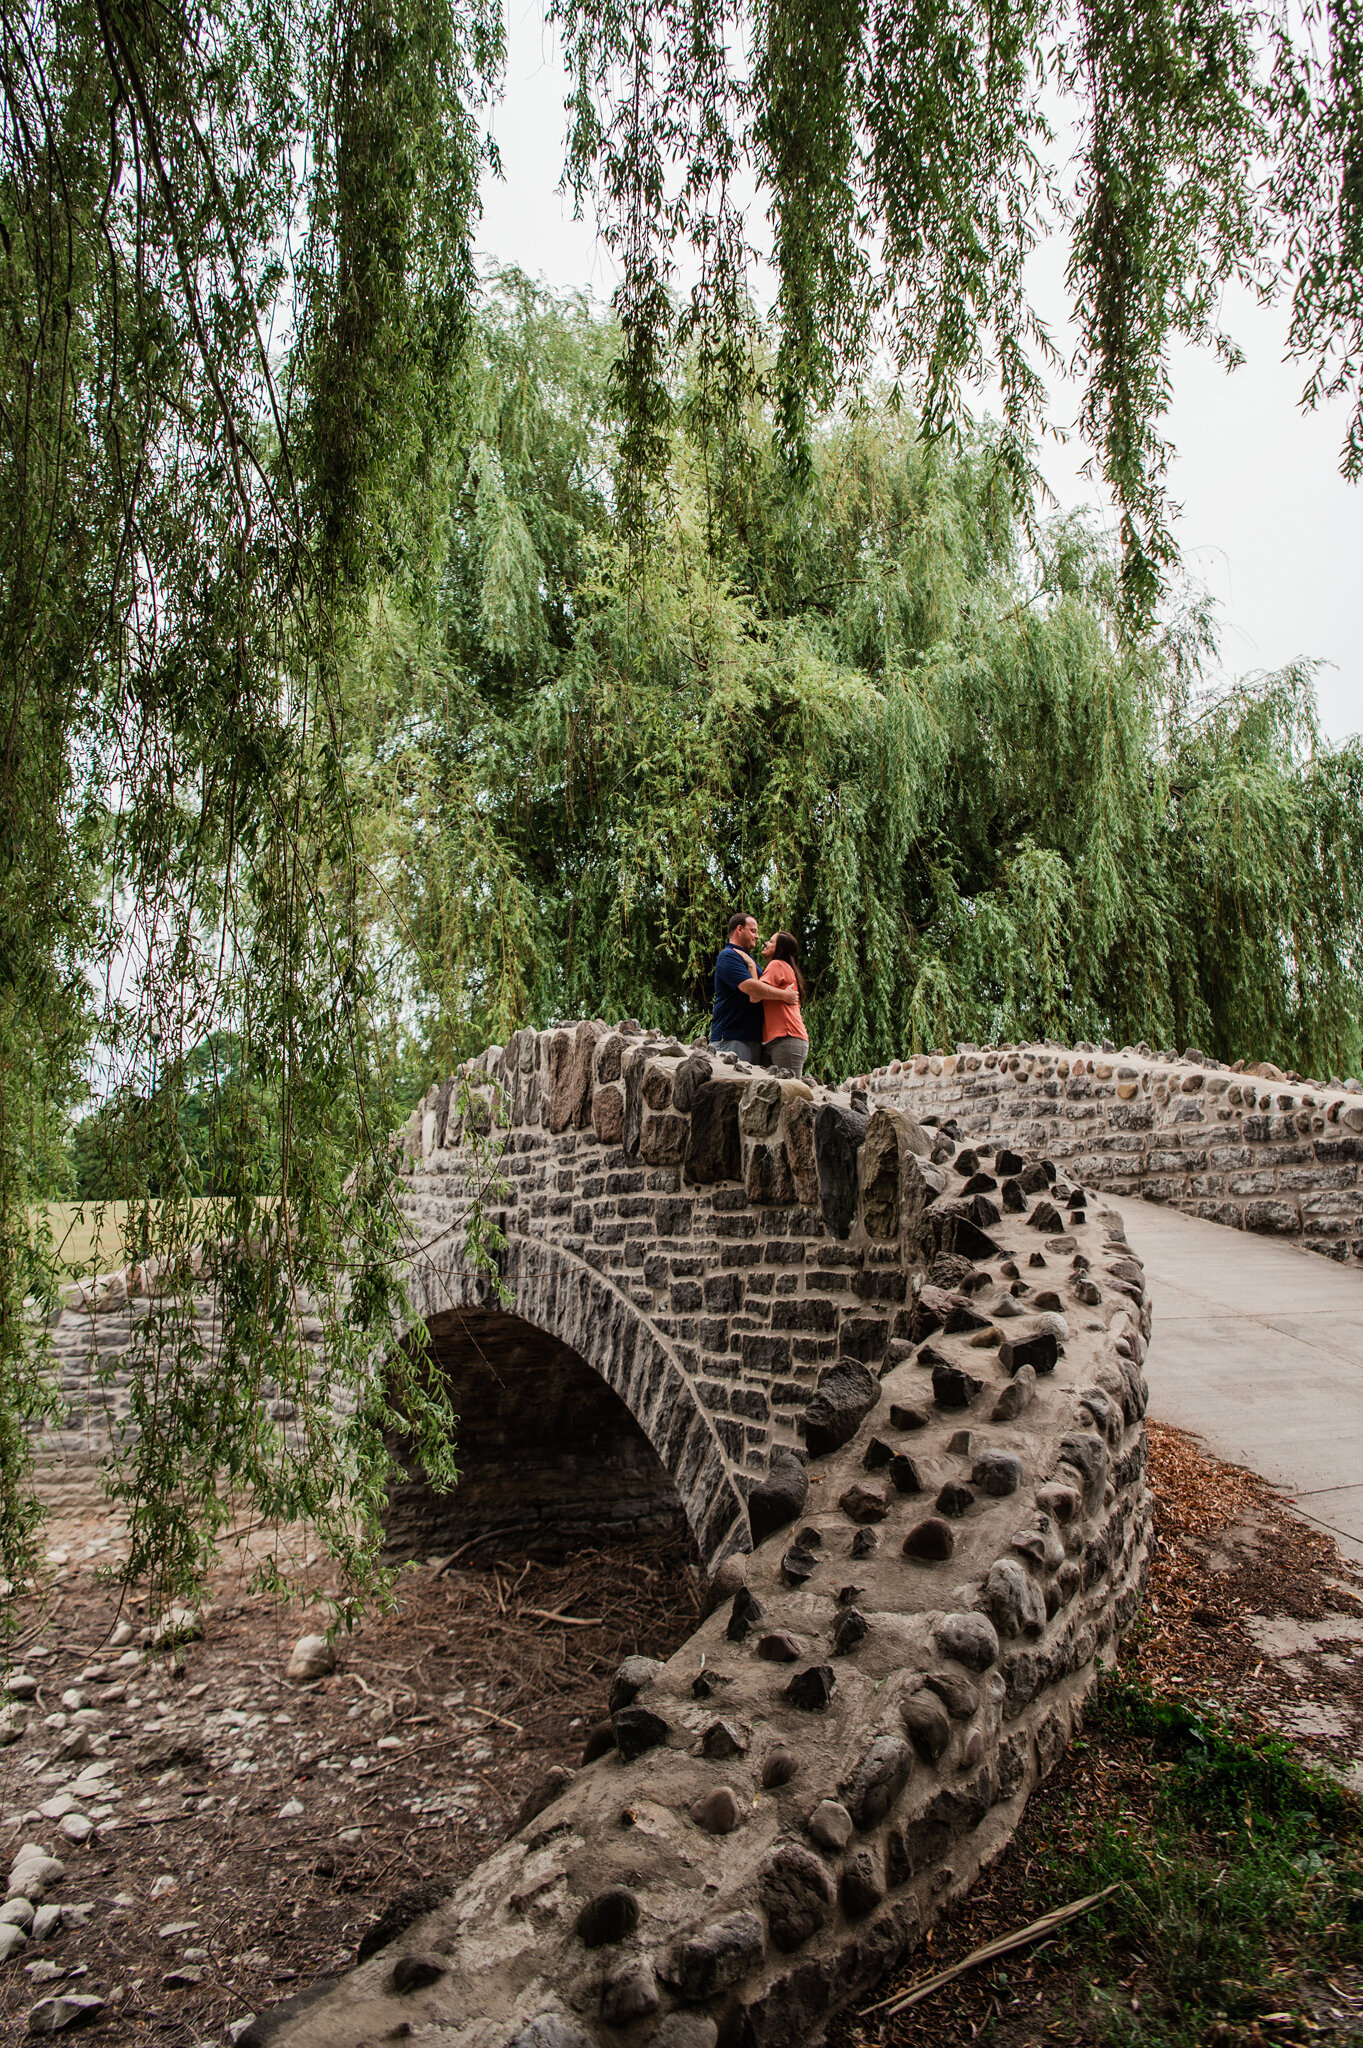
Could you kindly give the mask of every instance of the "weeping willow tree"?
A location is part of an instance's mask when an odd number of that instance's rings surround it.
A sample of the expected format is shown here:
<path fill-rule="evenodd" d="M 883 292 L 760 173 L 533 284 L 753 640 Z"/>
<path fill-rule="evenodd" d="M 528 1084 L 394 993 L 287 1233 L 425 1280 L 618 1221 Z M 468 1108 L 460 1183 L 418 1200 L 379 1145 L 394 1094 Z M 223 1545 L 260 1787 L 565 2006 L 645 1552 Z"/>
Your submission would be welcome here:
<path fill-rule="evenodd" d="M 798 933 L 809 975 L 814 1065 L 835 1075 L 932 1043 L 1045 1035 L 1200 1045 L 1225 1058 L 1275 1056 L 1309 1071 L 1356 1071 L 1362 1053 L 1363 753 L 1321 742 L 1308 667 L 1218 690 L 1203 679 L 1215 642 L 1205 605 L 1191 592 L 1148 634 L 1131 633 L 1118 562 L 1079 518 L 1059 520 L 1031 539 L 999 460 L 999 429 L 953 450 L 892 405 L 873 402 L 810 429 L 809 473 L 794 501 L 771 401 L 751 396 L 722 487 L 682 378 L 664 483 L 669 510 L 643 548 L 622 535 L 612 485 L 621 458 L 610 325 L 509 275 L 495 282 L 473 338 L 471 451 L 451 495 L 444 577 L 429 613 L 377 601 L 352 683 L 357 785 L 366 786 L 372 870 L 384 878 L 428 1072 L 529 1020 L 620 1013 L 688 1033 L 708 1021 L 708 978 L 727 912 L 741 904 Z"/>
<path fill-rule="evenodd" d="M 124 1254 L 158 1282 L 134 1377 L 135 1428 L 112 1478 L 133 1530 L 128 1576 L 187 1588 L 241 1492 L 271 1516 L 317 1520 L 357 1582 L 370 1574 L 391 1407 L 371 1367 L 400 1324 L 385 1148 L 394 1049 L 419 1021 L 427 1057 L 558 1009 L 695 1017 L 717 912 L 737 891 L 798 926 L 817 976 L 816 1032 L 825 1065 L 951 1029 L 1130 1027 L 1224 1044 L 1248 1033 L 1310 1065 L 1355 1046 L 1355 760 L 1317 747 L 1304 676 L 1194 714 L 1178 681 L 1187 646 L 1154 627 L 1174 553 L 1161 487 L 1171 339 L 1212 339 L 1223 282 L 1286 283 L 1311 399 L 1359 386 L 1363 176 L 1359 0 L 1292 17 L 1239 0 L 1043 1 L 766 0 L 751 10 L 678 0 L 561 0 L 554 10 L 574 72 L 568 170 L 620 254 L 614 325 L 516 289 L 476 319 L 469 248 L 502 32 L 492 1 L 40 0 L 0 16 L 0 1573 L 20 1579 L 32 1542 L 25 1444 L 45 1401 L 42 1329 L 56 1274 L 34 1207 L 72 1102 L 92 1075 L 108 1103 L 107 1173 L 126 1206 Z M 1116 570 L 1075 531 L 1042 535 L 1031 482 L 1052 346 L 1025 300 L 1025 256 L 1051 220 L 1067 233 L 1084 427 L 1123 517 Z M 395 1395 L 431 1466 L 449 1475 L 449 1413 L 417 1375 Z M 770 210 L 778 294 L 770 336 L 750 301 L 752 223 Z M 305 1295 L 323 1307 L 330 1382 L 314 1388 L 289 1309 Z M 204 1277 L 217 1285 L 219 1345 L 205 1352 L 192 1313 Z M 997 388 L 998 428 L 972 431 L 965 401 L 979 379 Z M 1051 163 L 1054 106 L 1081 137 L 1073 176 Z M 887 351 L 896 379 L 886 405 L 853 403 Z M 675 290 L 679 247 L 690 248 L 695 288 Z M 1363 467 L 1357 415 L 1345 467 Z"/>
<path fill-rule="evenodd" d="M 1305 403 L 1347 394 L 1355 402 L 1342 459 L 1347 476 L 1363 473 L 1363 11 L 1358 0 L 1291 6 L 1283 0 L 1020 0 L 1007 8 L 966 0 L 552 0 L 574 78 L 569 169 L 580 198 L 592 194 L 620 265 L 618 394 L 624 419 L 625 517 L 638 524 L 666 473 L 678 350 L 696 352 L 704 413 L 722 423 L 739 407 L 754 220 L 765 212 L 777 285 L 773 394 L 778 445 L 795 480 L 809 472 L 814 419 L 885 356 L 933 435 L 961 430 L 972 386 L 993 386 L 1002 416 L 995 452 L 1021 505 L 1034 499 L 1036 437 L 1047 416 L 1046 374 L 1060 364 L 1055 342 L 1027 297 L 1026 258 L 1044 235 L 1065 236 L 1072 372 L 1082 385 L 1079 425 L 1120 514 L 1124 610 L 1148 623 L 1177 557 L 1164 489 L 1171 344 L 1180 336 L 1239 359 L 1217 313 L 1228 280 L 1291 293 L 1291 345 L 1306 365 Z M 671 290 L 684 249 L 695 281 L 679 300 Z"/>

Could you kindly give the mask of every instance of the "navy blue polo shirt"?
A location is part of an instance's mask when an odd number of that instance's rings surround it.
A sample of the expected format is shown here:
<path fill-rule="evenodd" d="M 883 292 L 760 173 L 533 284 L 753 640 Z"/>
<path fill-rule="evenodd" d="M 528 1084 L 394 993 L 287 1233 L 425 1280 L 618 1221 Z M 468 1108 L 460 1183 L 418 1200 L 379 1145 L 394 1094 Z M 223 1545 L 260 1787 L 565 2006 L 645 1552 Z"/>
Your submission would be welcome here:
<path fill-rule="evenodd" d="M 752 977 L 752 970 L 742 954 L 731 944 L 724 947 L 718 957 L 714 973 L 714 1001 L 710 1036 L 713 1041 L 733 1041 L 761 1045 L 763 1033 L 762 1005 L 739 993 L 739 984 Z"/>

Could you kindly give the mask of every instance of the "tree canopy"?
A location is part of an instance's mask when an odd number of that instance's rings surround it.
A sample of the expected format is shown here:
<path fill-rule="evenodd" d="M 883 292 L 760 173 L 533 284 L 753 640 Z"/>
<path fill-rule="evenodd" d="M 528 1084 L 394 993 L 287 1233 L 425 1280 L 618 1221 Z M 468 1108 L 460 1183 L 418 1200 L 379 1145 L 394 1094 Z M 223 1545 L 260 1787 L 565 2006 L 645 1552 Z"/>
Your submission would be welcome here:
<path fill-rule="evenodd" d="M 449 1402 L 406 1351 L 386 1134 L 414 1076 L 491 1033 L 583 1008 L 695 1021 L 719 912 L 742 893 L 799 930 L 813 972 L 816 1057 L 829 1068 L 953 1032 L 1110 1030 L 1272 1050 L 1310 1066 L 1357 1057 L 1357 755 L 1319 746 L 1306 671 L 1201 703 L 1198 613 L 1182 617 L 1161 483 L 1170 338 L 1211 338 L 1226 278 L 1285 285 L 1313 396 L 1359 385 L 1363 148 L 1358 0 L 1288 17 L 1236 0 L 1143 0 L 1139 8 L 864 3 L 739 10 L 565 0 L 554 10 L 574 72 L 568 169 L 621 253 L 613 317 L 507 277 L 482 294 L 470 251 L 503 45 L 500 11 L 409 0 L 41 1 L 0 17 L 0 1575 L 19 1580 L 32 1544 L 27 1435 L 47 1402 L 42 1327 L 58 1278 L 37 1210 L 82 1090 L 106 1097 L 129 1256 L 158 1276 L 130 1434 L 112 1478 L 134 1528 L 129 1574 L 187 1587 L 242 1488 L 270 1515 L 316 1518 L 356 1579 L 372 1578 L 387 1429 L 409 1429 L 437 1471 L 452 1473 Z M 1049 345 L 1024 298 L 1026 252 L 1052 216 L 1068 236 L 1087 432 L 1123 515 L 1116 562 L 1075 522 L 1044 526 L 1030 484 Z M 779 296 L 770 321 L 754 305 L 744 179 L 771 213 Z M 291 1310 L 306 1295 L 325 1317 L 329 1378 L 316 1385 Z M 217 1284 L 223 1341 L 211 1360 L 194 1339 L 194 1293 Z M 965 394 L 979 376 L 997 385 L 998 423 L 970 425 Z M 1069 182 L 1047 156 L 1068 121 L 1082 142 Z M 698 281 L 675 290 L 683 242 Z M 1363 467 L 1357 415 L 1345 467 Z"/>
<path fill-rule="evenodd" d="M 616 302 L 623 340 L 618 376 L 631 476 L 662 475 L 671 400 L 667 371 L 678 345 L 698 348 L 705 407 L 722 419 L 739 403 L 754 223 L 739 201 L 750 178 L 770 224 L 778 341 L 772 381 L 779 444 L 798 472 L 810 457 L 810 422 L 885 352 L 932 435 L 959 424 L 971 382 L 994 383 L 1002 410 L 998 452 L 1025 504 L 1058 347 L 1028 299 L 1026 257 L 1045 234 L 1065 237 L 1073 370 L 1083 387 L 1079 426 L 1120 511 L 1125 607 L 1148 620 L 1177 555 L 1163 487 L 1171 341 L 1182 335 L 1236 358 L 1234 337 L 1218 330 L 1221 289 L 1231 277 L 1292 295 L 1291 344 L 1306 366 L 1305 402 L 1346 392 L 1355 403 L 1342 460 L 1348 476 L 1363 474 L 1363 15 L 1356 0 L 1292 7 L 1269 0 L 1016 0 L 750 0 L 553 0 L 576 85 L 570 164 L 580 195 L 595 194 L 622 271 Z M 684 245 L 697 277 L 680 304 L 668 292 Z"/>
<path fill-rule="evenodd" d="M 741 903 L 799 935 L 809 980 L 813 1064 L 832 1079 L 912 1046 L 1052 1035 L 1202 1045 L 1221 1058 L 1272 1053 L 1312 1071 L 1358 1066 L 1363 754 L 1321 742 L 1308 668 L 1215 689 L 1212 622 L 1192 591 L 1158 631 L 1133 638 L 1123 618 L 1119 563 L 1080 518 L 1054 520 L 1032 545 L 997 459 L 998 428 L 951 450 L 900 409 L 872 400 L 811 430 L 809 478 L 794 498 L 768 410 L 755 402 L 719 466 L 707 436 L 690 432 L 684 379 L 664 481 L 668 510 L 643 549 L 622 535 L 611 498 L 610 324 L 511 275 L 497 280 L 473 327 L 468 461 L 451 499 L 445 570 L 428 611 L 376 598 L 348 716 L 383 901 L 393 904 L 394 958 L 404 958 L 425 1074 L 531 1020 L 603 1013 L 690 1032 L 708 1023 L 710 971 L 728 912 Z"/>
<path fill-rule="evenodd" d="M 133 1574 L 191 1580 L 232 1487 L 254 1488 L 266 1513 L 317 1514 L 360 1575 L 371 1565 L 384 1427 L 399 1420 L 371 1366 L 391 1343 L 395 1313 L 381 1064 L 372 1054 L 373 960 L 362 924 L 337 675 L 351 617 L 370 580 L 409 554 L 445 443 L 470 296 L 469 234 L 484 147 L 474 110 L 500 50 L 498 17 L 366 0 L 338 11 L 236 0 L 150 9 L 87 0 L 0 12 L 0 691 L 0 1572 L 19 1579 L 30 1530 L 25 1425 L 46 1400 L 28 1298 L 50 1301 L 56 1279 L 29 1210 L 36 1142 L 82 1079 L 95 1040 L 106 1086 L 149 1111 L 127 1120 L 128 1254 L 159 1270 L 160 1307 L 141 1335 L 147 1388 L 116 1484 L 133 1517 Z M 214 1101 L 211 1182 L 221 1198 L 205 1235 L 180 1114 L 194 1048 L 224 1032 L 237 1044 L 236 1083 Z M 333 1384 L 314 1390 L 290 1306 L 302 1289 L 325 1308 Z M 193 1293 L 204 1257 L 218 1278 L 223 1337 L 211 1369 L 193 1338 Z M 448 1443 L 448 1404 L 412 1386 L 413 1428 Z M 289 1436 L 271 1418 L 291 1401 L 305 1421 Z M 348 1421 L 329 1420 L 335 1388 L 350 1388 Z M 250 1111 L 263 1095 L 278 1106 L 268 1131 Z"/>

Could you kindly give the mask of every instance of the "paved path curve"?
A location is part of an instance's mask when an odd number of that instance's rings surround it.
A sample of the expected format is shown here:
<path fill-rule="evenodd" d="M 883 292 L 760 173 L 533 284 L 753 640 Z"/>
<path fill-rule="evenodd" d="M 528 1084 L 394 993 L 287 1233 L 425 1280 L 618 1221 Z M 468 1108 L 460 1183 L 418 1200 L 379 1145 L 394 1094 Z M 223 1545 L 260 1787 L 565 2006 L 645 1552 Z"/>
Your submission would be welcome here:
<path fill-rule="evenodd" d="M 1363 1274 L 1320 1256 L 1141 1201 L 1102 1199 L 1124 1216 L 1133 1248 L 1144 1261 L 1155 1314 L 1146 1366 L 1152 1417 L 1196 1432 L 1216 1455 L 1254 1470 L 1294 1499 L 1300 1514 L 1332 1533 L 1346 1554 L 1363 1562 Z"/>

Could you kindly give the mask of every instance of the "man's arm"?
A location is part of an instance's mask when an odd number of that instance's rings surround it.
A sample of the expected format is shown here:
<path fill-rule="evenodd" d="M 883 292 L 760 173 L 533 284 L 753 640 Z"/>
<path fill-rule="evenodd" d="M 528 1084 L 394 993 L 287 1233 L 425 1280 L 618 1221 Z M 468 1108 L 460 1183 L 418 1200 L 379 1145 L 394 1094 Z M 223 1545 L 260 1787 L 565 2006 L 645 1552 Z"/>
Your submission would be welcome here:
<path fill-rule="evenodd" d="M 799 995 L 798 988 L 792 984 L 785 986 L 771 983 L 759 978 L 751 978 L 738 983 L 738 989 L 751 1000 L 767 1002 L 797 1003 Z"/>

